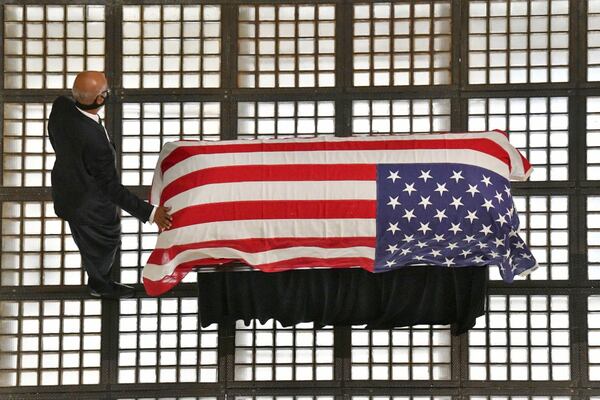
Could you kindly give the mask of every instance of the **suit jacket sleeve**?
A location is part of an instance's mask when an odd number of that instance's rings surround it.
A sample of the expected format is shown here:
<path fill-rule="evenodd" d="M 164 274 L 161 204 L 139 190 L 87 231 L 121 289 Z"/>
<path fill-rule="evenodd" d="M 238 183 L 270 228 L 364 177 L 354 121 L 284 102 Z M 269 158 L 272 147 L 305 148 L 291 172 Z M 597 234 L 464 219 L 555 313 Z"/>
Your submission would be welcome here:
<path fill-rule="evenodd" d="M 121 184 L 118 175 L 115 165 L 115 159 L 107 141 L 101 141 L 94 138 L 89 140 L 84 149 L 84 161 L 86 168 L 95 181 L 102 192 L 108 196 L 110 200 L 133 216 L 144 222 L 148 221 L 153 208 L 153 206 L 137 197 Z"/>

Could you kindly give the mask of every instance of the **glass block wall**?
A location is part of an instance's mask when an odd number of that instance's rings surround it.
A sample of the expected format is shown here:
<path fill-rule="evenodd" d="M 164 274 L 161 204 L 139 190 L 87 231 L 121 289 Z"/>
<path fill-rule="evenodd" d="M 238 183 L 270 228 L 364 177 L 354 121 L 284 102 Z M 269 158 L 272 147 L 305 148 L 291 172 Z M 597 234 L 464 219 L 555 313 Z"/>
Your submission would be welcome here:
<path fill-rule="evenodd" d="M 600 0 L 541 0 L 255 1 L 79 0 L 1 1 L 0 82 L 0 399 L 139 399 L 342 400 L 559 400 L 600 399 L 600 195 Z M 122 183 L 145 199 L 160 150 L 166 142 L 182 139 L 217 140 L 426 133 L 496 129 L 508 131 L 512 144 L 527 156 L 536 169 L 529 181 L 512 186 L 523 234 L 541 265 L 535 273 L 506 286 L 493 268 L 489 272 L 488 312 L 469 333 L 454 338 L 448 326 L 414 326 L 380 331 L 360 327 L 322 327 L 307 323 L 288 328 L 272 320 L 200 327 L 194 273 L 175 290 L 158 299 L 145 296 L 140 282 L 141 270 L 156 242 L 156 228 L 122 214 L 122 245 L 115 266 L 115 279 L 137 286 L 136 298 L 118 301 L 100 301 L 88 295 L 78 253 L 67 224 L 54 214 L 50 192 L 50 172 L 55 158 L 47 136 L 47 120 L 53 99 L 69 92 L 77 72 L 87 69 L 106 71 L 113 94 L 101 115 L 115 140 Z"/>

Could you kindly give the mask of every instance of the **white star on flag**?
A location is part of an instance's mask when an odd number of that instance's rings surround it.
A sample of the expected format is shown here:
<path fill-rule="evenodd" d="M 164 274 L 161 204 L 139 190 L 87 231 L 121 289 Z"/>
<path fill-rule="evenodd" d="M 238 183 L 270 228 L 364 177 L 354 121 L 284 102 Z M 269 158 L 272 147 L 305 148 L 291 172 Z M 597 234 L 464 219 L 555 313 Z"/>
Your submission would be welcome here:
<path fill-rule="evenodd" d="M 401 204 L 398 200 L 399 196 L 397 196 L 393 198 L 390 195 L 389 197 L 390 201 L 386 204 L 392 206 L 392 210 L 393 208 L 395 211 L 395 207 L 401 205 Z"/>
<path fill-rule="evenodd" d="M 492 200 L 490 200 L 484 199 L 484 204 L 480 207 L 482 207 L 486 208 L 486 211 L 489 211 L 490 208 L 495 208 L 492 203 Z"/>
<path fill-rule="evenodd" d="M 428 179 L 432 179 L 434 178 L 430 175 L 430 171 L 432 170 L 425 171 L 421 170 L 421 175 L 417 178 L 423 179 L 425 183 L 427 180 Z"/>
<path fill-rule="evenodd" d="M 395 245 L 388 245 L 388 249 L 386 251 L 390 252 L 392 254 L 397 251 L 398 251 L 398 249 L 397 245 L 393 244 Z"/>
<path fill-rule="evenodd" d="M 466 259 L 468 255 L 470 255 L 472 253 L 471 250 L 467 249 L 468 250 L 463 250 L 461 251 L 461 255 Z"/>
<path fill-rule="evenodd" d="M 440 223 L 444 218 L 448 218 L 445 213 L 446 211 L 445 209 L 443 210 L 436 209 L 437 213 L 434 217 L 434 218 L 438 218 Z"/>
<path fill-rule="evenodd" d="M 414 209 L 409 210 L 405 209 L 405 213 L 403 217 L 402 215 L 402 218 L 405 218 L 410 222 L 412 218 L 416 218 L 416 216 L 414 214 Z"/>
<path fill-rule="evenodd" d="M 393 236 L 398 230 L 399 232 L 400 228 L 398 228 L 398 222 L 397 222 L 393 224 L 390 221 L 389 225 L 389 229 L 388 227 L 387 231 L 391 231 Z"/>
<path fill-rule="evenodd" d="M 469 184 L 469 188 L 466 192 L 471 194 L 473 198 L 475 195 L 475 193 L 479 193 L 481 192 L 477 189 L 477 185 L 473 185 Z"/>
<path fill-rule="evenodd" d="M 444 192 L 448 192 L 450 190 L 446 189 L 446 183 L 445 183 L 441 185 L 438 183 L 436 183 L 437 187 L 434 191 L 437 192 L 439 192 L 440 196 L 442 196 Z"/>
<path fill-rule="evenodd" d="M 393 260 L 389 260 L 391 261 L 386 261 L 386 267 L 390 268 L 397 263 Z"/>
<path fill-rule="evenodd" d="M 496 238 L 494 241 L 495 246 L 498 247 L 503 246 L 504 248 L 504 240 L 503 240 L 500 238 Z"/>
<path fill-rule="evenodd" d="M 420 196 L 422 201 L 417 204 L 420 205 L 425 209 L 427 208 L 427 206 L 432 204 L 429 200 L 431 196 L 427 196 L 426 198 L 422 196 Z"/>
<path fill-rule="evenodd" d="M 442 234 L 435 234 L 435 236 L 433 240 L 434 240 L 439 243 L 440 242 L 445 240 L 444 235 Z"/>
<path fill-rule="evenodd" d="M 464 205 L 461 201 L 462 199 L 462 197 L 456 198 L 457 197 L 452 197 L 453 199 L 453 201 L 449 204 L 455 207 L 455 209 L 458 209 L 458 207 Z"/>
<path fill-rule="evenodd" d="M 426 235 L 427 232 L 432 230 L 429 226 L 430 223 L 429 222 L 425 224 L 421 222 L 419 222 L 420 224 L 420 228 L 416 230 L 424 232 L 423 233 L 423 235 Z"/>
<path fill-rule="evenodd" d="M 464 217 L 464 218 L 469 220 L 471 224 L 474 220 L 479 219 L 476 214 L 476 210 L 472 211 L 467 211 L 468 215 Z"/>
<path fill-rule="evenodd" d="M 450 266 L 456 264 L 452 261 L 454 261 L 454 258 L 449 258 L 445 257 L 445 261 L 442 263 L 448 266 L 449 268 Z"/>
<path fill-rule="evenodd" d="M 458 247 L 458 244 L 454 242 L 449 242 L 448 246 L 445 248 L 449 248 L 448 249 L 452 250 Z"/>
<path fill-rule="evenodd" d="M 405 238 L 401 240 L 405 242 L 407 243 L 411 243 L 410 242 L 414 241 L 414 235 L 406 235 L 405 233 L 404 237 Z"/>
<path fill-rule="evenodd" d="M 492 184 L 490 178 L 491 177 L 485 177 L 487 176 L 483 175 L 483 179 L 480 182 L 484 183 L 486 186 L 486 187 Z"/>
<path fill-rule="evenodd" d="M 503 202 L 503 199 L 502 194 L 497 191 L 494 193 L 496 193 L 494 197 L 497 199 L 499 203 Z"/>
<path fill-rule="evenodd" d="M 458 224 L 451 223 L 451 228 L 447 230 L 454 232 L 453 233 L 456 235 L 457 233 L 462 231 L 462 229 L 460 227 L 460 223 L 456 223 Z"/>
<path fill-rule="evenodd" d="M 414 188 L 415 183 L 414 182 L 409 185 L 410 184 L 405 184 L 405 189 L 403 189 L 403 192 L 408 192 L 408 194 L 410 197 L 413 191 L 415 192 L 418 190 Z"/>
<path fill-rule="evenodd" d="M 462 170 L 458 171 L 454 171 L 453 169 L 453 175 L 449 178 L 451 179 L 455 179 L 457 184 L 459 181 L 460 180 L 465 178 L 462 175 Z"/>
<path fill-rule="evenodd" d="M 387 178 L 387 179 L 391 179 L 394 184 L 395 182 L 396 179 L 401 179 L 401 177 L 399 175 L 399 171 L 393 171 L 395 172 L 390 171 L 389 170 L 390 174 Z"/>
<path fill-rule="evenodd" d="M 433 249 L 430 253 L 433 257 L 436 257 L 441 256 L 441 252 L 438 250 Z"/>
<path fill-rule="evenodd" d="M 482 225 L 482 229 L 478 232 L 485 234 L 484 235 L 492 234 L 491 225 Z"/>
<path fill-rule="evenodd" d="M 504 215 L 499 215 L 498 219 L 497 219 L 494 221 L 499 223 L 501 227 L 505 224 L 507 223 L 506 218 Z"/>
<path fill-rule="evenodd" d="M 466 237 L 462 240 L 468 243 L 472 243 L 470 242 L 475 241 L 474 235 L 466 235 Z"/>

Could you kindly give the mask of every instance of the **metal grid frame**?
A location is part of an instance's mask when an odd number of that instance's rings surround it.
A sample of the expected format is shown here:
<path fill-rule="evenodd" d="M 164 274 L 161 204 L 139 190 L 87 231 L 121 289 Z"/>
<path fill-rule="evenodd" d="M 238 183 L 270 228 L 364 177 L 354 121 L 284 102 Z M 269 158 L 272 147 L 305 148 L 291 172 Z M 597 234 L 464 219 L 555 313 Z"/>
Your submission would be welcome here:
<path fill-rule="evenodd" d="M 231 396 L 242 398 L 265 396 L 273 399 L 292 396 L 306 396 L 316 398 L 365 398 L 440 399 L 593 399 L 600 398 L 600 382 L 590 375 L 588 366 L 588 298 L 597 295 L 596 281 L 587 280 L 586 199 L 600 195 L 598 184 L 586 176 L 586 106 L 588 97 L 600 95 L 600 83 L 587 81 L 588 63 L 587 1 L 569 0 L 569 81 L 553 83 L 469 85 L 468 78 L 469 1 L 451 0 L 451 85 L 395 87 L 391 86 L 353 87 L 353 33 L 353 7 L 357 2 L 346 0 L 314 1 L 288 0 L 286 4 L 326 3 L 335 5 L 335 87 L 255 88 L 237 88 L 238 29 L 238 5 L 273 4 L 269 1 L 214 0 L 210 4 L 220 4 L 222 25 L 221 34 L 221 68 L 220 87 L 200 89 L 172 88 L 141 89 L 123 88 L 122 21 L 124 6 L 142 4 L 134 0 L 87 0 L 80 3 L 105 6 L 105 23 L 106 43 L 105 67 L 115 93 L 106 107 L 106 123 L 116 142 L 121 143 L 124 138 L 122 126 L 124 102 L 198 101 L 220 102 L 220 140 L 237 138 L 238 102 L 327 101 L 335 103 L 335 135 L 348 137 L 352 132 L 352 105 L 354 101 L 391 101 L 399 99 L 450 99 L 450 127 L 452 131 L 468 130 L 469 100 L 493 97 L 566 97 L 568 101 L 568 176 L 566 180 L 516 184 L 513 194 L 523 196 L 567 196 L 569 201 L 569 280 L 525 280 L 508 285 L 498 282 L 490 282 L 490 296 L 566 296 L 569 306 L 570 380 L 535 384 L 525 381 L 502 381 L 502 385 L 490 385 L 489 381 L 468 380 L 469 342 L 466 335 L 451 338 L 451 381 L 399 381 L 351 380 L 352 329 L 334 328 L 333 380 L 324 381 L 238 381 L 234 380 L 235 324 L 225 324 L 218 327 L 218 381 L 213 383 L 118 384 L 119 302 L 103 301 L 101 317 L 101 365 L 98 385 L 69 385 L 69 396 L 84 399 L 169 398 L 210 398 L 225 399 Z M 0 287 L 0 302 L 78 301 L 89 298 L 83 286 Z M 4 83 L 4 73 L 0 73 L 0 120 L 4 121 L 4 103 L 47 103 L 67 90 L 8 89 Z M 5 202 L 50 201 L 50 190 L 44 187 L 20 187 L 2 186 L 0 190 L 0 211 Z M 57 398 L 64 389 L 55 385 L 34 387 L 0 387 L 0 397 L 31 399 Z M 194 296 L 195 284 L 182 284 L 164 298 L 172 299 Z M 0 21 L 5 21 L 4 4 L 23 4 L 18 0 L 2 0 L 0 4 Z M 38 0 L 36 4 L 66 5 L 73 3 L 66 0 Z M 146 197 L 148 186 L 134 186 L 133 191 Z M 0 60 L 5 56 L 4 35 L 0 43 Z M 151 4 L 162 5 L 171 4 L 170 0 L 153 0 Z M 0 173 L 4 174 L 4 153 L 0 153 Z M 181 0 L 178 4 L 198 4 L 192 0 Z M 410 2 L 433 3 L 433 0 L 411 0 Z"/>

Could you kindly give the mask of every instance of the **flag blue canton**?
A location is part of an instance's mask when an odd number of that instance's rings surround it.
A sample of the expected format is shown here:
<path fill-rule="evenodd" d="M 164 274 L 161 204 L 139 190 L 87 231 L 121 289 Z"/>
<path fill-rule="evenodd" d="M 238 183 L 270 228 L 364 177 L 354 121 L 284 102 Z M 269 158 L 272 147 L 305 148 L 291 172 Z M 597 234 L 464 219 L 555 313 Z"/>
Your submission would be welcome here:
<path fill-rule="evenodd" d="M 451 267 L 497 265 L 504 280 L 510 283 L 516 275 L 535 268 L 537 264 L 529 249 L 519 234 L 519 221 L 510 191 L 510 182 L 505 178 L 484 168 L 460 164 L 382 164 L 377 166 L 377 210 L 376 227 L 377 233 L 375 267 L 376 273 L 409 265 L 433 265 Z"/>

